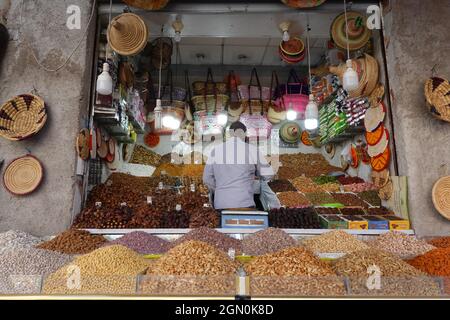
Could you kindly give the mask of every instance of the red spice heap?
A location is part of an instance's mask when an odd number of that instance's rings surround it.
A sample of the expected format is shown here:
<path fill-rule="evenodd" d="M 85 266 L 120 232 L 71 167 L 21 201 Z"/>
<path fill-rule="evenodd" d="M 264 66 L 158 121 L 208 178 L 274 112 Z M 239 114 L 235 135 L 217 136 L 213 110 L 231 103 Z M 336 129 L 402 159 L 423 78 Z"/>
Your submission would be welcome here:
<path fill-rule="evenodd" d="M 442 237 L 433 239 L 429 241 L 430 244 L 436 247 L 441 248 L 450 248 L 450 237 L 448 236 L 446 237 Z"/>

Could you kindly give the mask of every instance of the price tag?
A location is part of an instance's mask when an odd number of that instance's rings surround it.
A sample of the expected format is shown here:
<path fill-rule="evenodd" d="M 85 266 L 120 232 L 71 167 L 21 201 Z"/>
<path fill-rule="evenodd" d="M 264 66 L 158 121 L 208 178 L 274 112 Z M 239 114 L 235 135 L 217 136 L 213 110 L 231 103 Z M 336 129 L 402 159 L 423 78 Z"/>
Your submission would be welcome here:
<path fill-rule="evenodd" d="M 230 258 L 230 259 L 234 260 L 235 258 L 235 253 L 236 255 L 235 249 L 231 248 L 228 250 L 228 254 Z"/>
<path fill-rule="evenodd" d="M 120 204 L 121 207 L 125 207 L 128 205 L 126 204 L 128 203 L 124 202 Z"/>
<path fill-rule="evenodd" d="M 181 211 L 182 207 L 180 204 L 177 204 L 176 207 L 176 211 Z"/>
<path fill-rule="evenodd" d="M 209 208 L 210 206 L 210 204 L 206 203 L 202 206 L 205 208 Z"/>
<path fill-rule="evenodd" d="M 95 202 L 95 207 L 100 208 L 102 207 L 102 202 Z"/>
<path fill-rule="evenodd" d="M 152 204 L 152 197 L 151 196 L 147 196 L 147 204 Z"/>
<path fill-rule="evenodd" d="M 159 182 L 158 188 L 161 190 L 164 189 L 164 183 L 163 182 Z"/>
<path fill-rule="evenodd" d="M 195 184 L 191 184 L 190 187 L 191 192 L 195 192 L 196 188 L 195 190 Z"/>
<path fill-rule="evenodd" d="M 164 170 L 162 170 L 161 173 L 161 175 L 167 175 L 167 172 Z"/>

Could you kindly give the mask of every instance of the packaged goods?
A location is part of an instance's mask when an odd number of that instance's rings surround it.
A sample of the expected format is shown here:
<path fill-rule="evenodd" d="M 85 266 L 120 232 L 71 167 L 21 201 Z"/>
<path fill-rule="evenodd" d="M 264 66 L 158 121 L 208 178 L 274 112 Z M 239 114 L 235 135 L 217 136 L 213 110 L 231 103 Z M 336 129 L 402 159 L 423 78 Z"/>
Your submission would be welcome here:
<path fill-rule="evenodd" d="M 29 247 L 14 247 L 0 251 L 0 294 L 39 294 L 41 285 L 42 277 L 55 271 L 62 266 L 68 263 L 72 260 L 71 256 L 51 251 Z"/>
<path fill-rule="evenodd" d="M 161 160 L 161 156 L 158 154 L 148 149 L 141 145 L 136 145 L 134 149 L 133 153 L 129 162 L 133 164 L 139 164 L 153 166 L 155 167 L 159 165 Z"/>
<path fill-rule="evenodd" d="M 165 253 L 169 248 L 169 242 L 159 237 L 140 231 L 136 231 L 127 234 L 113 241 L 106 243 L 105 246 L 114 245 L 121 245 L 133 250 L 140 254 L 158 254 Z"/>
<path fill-rule="evenodd" d="M 100 248 L 88 254 L 80 256 L 71 263 L 60 268 L 45 279 L 43 289 L 43 294 L 61 294 L 72 295 L 74 294 L 113 295 L 136 294 L 137 276 L 144 273 L 149 266 L 149 262 L 133 250 L 121 245 L 112 245 Z M 81 277 L 79 285 L 67 286 L 67 282 L 73 268 L 79 268 Z"/>
<path fill-rule="evenodd" d="M 341 203 L 346 206 L 351 207 L 360 207 L 364 208 L 368 207 L 368 204 L 366 203 L 357 196 L 355 194 L 347 193 L 332 193 L 332 197 L 337 201 L 335 202 Z"/>
<path fill-rule="evenodd" d="M 343 231 L 339 230 L 334 230 L 336 231 L 331 231 L 318 236 L 316 236 L 303 240 L 302 243 L 306 248 L 316 253 L 350 253 L 355 251 L 367 249 L 369 247 L 354 236 Z"/>
<path fill-rule="evenodd" d="M 273 228 L 269 228 L 264 230 L 259 231 L 244 238 L 242 242 L 243 251 L 245 255 L 255 256 L 262 255 L 279 251 L 283 249 L 296 246 L 296 241 L 288 234 L 282 230 Z"/>
<path fill-rule="evenodd" d="M 67 230 L 57 236 L 51 240 L 40 244 L 35 247 L 41 249 L 45 249 L 67 254 L 85 254 L 97 249 L 108 241 L 102 236 L 98 235 L 93 235 L 86 231 L 80 230 Z"/>
<path fill-rule="evenodd" d="M 368 245 L 374 248 L 388 252 L 402 259 L 409 259 L 425 253 L 431 250 L 435 249 L 435 247 L 429 244 L 424 241 L 417 239 L 416 237 L 407 235 L 403 233 L 394 231 L 389 232 L 379 236 L 375 239 L 367 242 Z"/>
<path fill-rule="evenodd" d="M 171 243 L 171 247 L 175 247 L 182 243 L 189 241 L 199 241 L 207 243 L 212 246 L 223 251 L 223 252 L 228 253 L 229 249 L 233 249 L 237 253 L 242 253 L 242 245 L 241 241 L 226 235 L 213 229 L 205 227 L 200 227 L 200 228 L 192 230 L 183 236 Z"/>
<path fill-rule="evenodd" d="M 140 287 L 140 294 L 157 295 L 199 295 L 234 296 L 236 293 L 235 281 L 236 281 L 235 275 L 238 267 L 238 263 L 230 259 L 227 254 L 206 243 L 198 241 L 186 241 L 171 249 L 151 266 L 142 280 Z"/>
<path fill-rule="evenodd" d="M 311 206 L 311 203 L 305 196 L 298 192 L 282 192 L 277 194 L 277 196 L 282 206 L 284 206 L 290 208 L 299 208 Z"/>
<path fill-rule="evenodd" d="M 296 178 L 291 180 L 291 182 L 297 190 L 302 192 L 304 193 L 323 192 L 323 190 L 320 186 L 313 182 L 313 180 L 309 178 L 305 177 L 298 177 Z"/>
<path fill-rule="evenodd" d="M 282 208 L 278 209 L 273 209 L 269 211 L 269 225 L 276 228 L 297 229 L 320 229 L 320 224 L 319 217 L 313 208 Z"/>

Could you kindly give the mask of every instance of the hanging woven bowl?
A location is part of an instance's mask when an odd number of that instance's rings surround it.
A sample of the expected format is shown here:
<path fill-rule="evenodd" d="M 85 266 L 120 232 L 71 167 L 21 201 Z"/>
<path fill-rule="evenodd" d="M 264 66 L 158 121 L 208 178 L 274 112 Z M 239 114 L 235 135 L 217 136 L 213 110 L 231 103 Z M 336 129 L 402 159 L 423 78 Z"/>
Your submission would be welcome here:
<path fill-rule="evenodd" d="M 295 37 L 287 41 L 281 41 L 280 45 L 279 46 L 282 51 L 289 56 L 296 56 L 302 54 L 305 49 L 305 47 L 304 42 L 299 38 Z"/>
<path fill-rule="evenodd" d="M 16 141 L 25 139 L 39 132 L 45 124 L 47 119 L 47 112 L 43 99 L 37 96 L 29 94 L 24 94 L 15 97 L 3 104 L 0 108 L 0 136 L 1 136 L 9 140 Z"/>
<path fill-rule="evenodd" d="M 321 5 L 327 0 L 281 0 L 282 3 L 292 8 L 307 8 L 316 7 Z"/>
<path fill-rule="evenodd" d="M 432 190 L 432 197 L 433 203 L 437 211 L 445 218 L 450 220 L 450 176 L 446 176 L 438 180 L 435 184 Z"/>
<path fill-rule="evenodd" d="M 144 49 L 147 43 L 149 32 L 145 23 L 138 15 L 131 13 L 124 13 L 112 19 L 107 31 L 107 36 L 108 42 L 111 48 L 120 55 L 127 56 L 137 55 L 139 53 Z"/>
<path fill-rule="evenodd" d="M 425 86 L 425 95 L 427 103 L 428 108 L 433 115 L 435 117 L 446 122 L 450 122 L 450 83 L 445 79 L 437 77 L 434 77 L 427 80 Z"/>
<path fill-rule="evenodd" d="M 348 45 L 350 50 L 353 51 L 363 48 L 371 38 L 372 33 L 366 26 L 366 18 L 358 12 L 349 11 L 351 12 L 347 12 L 348 30 Z M 344 13 L 343 13 L 336 17 L 331 26 L 331 30 L 330 31 L 332 39 L 337 46 L 342 49 L 347 49 L 346 26 Z"/>
<path fill-rule="evenodd" d="M 17 159 L 11 162 L 6 169 L 4 173 L 3 179 L 5 188 L 11 193 L 15 195 L 26 195 L 31 193 L 37 189 L 41 182 L 43 178 L 43 168 L 39 160 L 31 155 L 28 155 Z"/>
<path fill-rule="evenodd" d="M 123 2 L 132 7 L 133 7 L 146 10 L 160 10 L 162 9 L 168 4 L 169 0 L 123 0 Z"/>

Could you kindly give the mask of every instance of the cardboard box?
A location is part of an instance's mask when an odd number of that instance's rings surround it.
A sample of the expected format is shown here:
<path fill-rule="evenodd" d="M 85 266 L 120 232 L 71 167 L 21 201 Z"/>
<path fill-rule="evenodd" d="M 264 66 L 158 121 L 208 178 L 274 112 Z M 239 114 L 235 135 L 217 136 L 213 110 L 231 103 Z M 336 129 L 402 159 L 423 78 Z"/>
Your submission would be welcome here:
<path fill-rule="evenodd" d="M 410 224 L 409 220 L 406 220 L 396 216 L 384 216 L 383 218 L 388 220 L 389 222 L 389 229 L 392 230 L 409 230 L 410 228 Z"/>
<path fill-rule="evenodd" d="M 365 219 L 368 221 L 369 229 L 380 230 L 389 230 L 390 226 L 389 221 L 381 216 L 364 216 L 364 220 Z"/>
<path fill-rule="evenodd" d="M 341 216 L 342 219 L 346 221 L 347 221 L 348 227 L 348 229 L 361 230 L 368 230 L 369 226 L 369 225 L 368 221 L 364 219 L 359 216 Z"/>
<path fill-rule="evenodd" d="M 348 222 L 344 220 L 339 216 L 325 215 L 319 215 L 319 217 L 322 228 L 327 229 L 348 229 Z"/>

